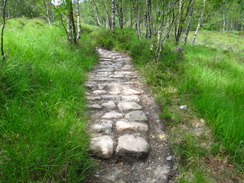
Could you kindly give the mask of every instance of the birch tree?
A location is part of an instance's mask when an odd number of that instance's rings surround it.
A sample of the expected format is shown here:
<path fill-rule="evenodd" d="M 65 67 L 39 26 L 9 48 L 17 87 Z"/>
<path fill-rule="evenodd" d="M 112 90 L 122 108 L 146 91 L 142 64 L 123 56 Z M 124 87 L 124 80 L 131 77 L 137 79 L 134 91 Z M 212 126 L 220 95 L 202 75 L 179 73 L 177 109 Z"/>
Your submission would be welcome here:
<path fill-rule="evenodd" d="M 194 36 L 192 40 L 191 47 L 194 45 L 198 32 L 200 28 L 202 22 L 204 18 L 204 13 L 206 4 L 206 0 L 203 0 L 203 6 L 200 17 L 198 21 L 198 24 L 196 30 L 194 34 Z"/>
<path fill-rule="evenodd" d="M 140 17 L 140 13 L 141 3 L 140 1 L 132 0 L 132 4 L 134 12 L 135 27 L 137 34 L 139 40 L 141 40 L 141 30 Z"/>
<path fill-rule="evenodd" d="M 102 25 L 102 24 L 101 20 L 100 15 L 97 4 L 95 1 L 96 0 L 89 0 L 89 6 L 91 14 L 91 15 L 93 18 L 97 25 L 97 26 L 101 27 Z"/>
<path fill-rule="evenodd" d="M 186 27 L 187 30 L 186 21 L 189 16 L 189 14 L 191 10 L 193 7 L 195 0 L 188 0 L 188 3 L 187 0 L 179 0 L 179 5 L 178 14 L 177 18 L 178 16 L 177 26 L 175 28 L 175 44 L 178 45 L 182 36 L 183 31 Z"/>
<path fill-rule="evenodd" d="M 111 1 L 112 6 L 111 11 L 111 29 L 114 30 L 115 28 L 115 0 L 111 0 L 112 2 Z"/>
<path fill-rule="evenodd" d="M 170 33 L 172 29 L 173 24 L 175 21 L 175 17 L 174 10 L 178 0 L 173 1 L 169 0 L 164 2 L 168 2 L 166 3 L 162 3 L 162 11 L 158 12 L 159 17 L 158 18 L 158 26 L 156 50 L 155 55 L 157 63 L 158 62 L 160 61 L 163 43 L 169 36 Z M 164 30 L 166 24 L 168 25 L 165 31 Z M 157 1 L 160 2 L 160 0 Z M 163 34 L 164 31 L 164 36 Z"/>
<path fill-rule="evenodd" d="M 81 27 L 80 12 L 80 5 L 79 0 L 76 0 L 76 4 L 77 16 L 77 39 L 80 39 L 81 31 Z"/>
<path fill-rule="evenodd" d="M 107 29 L 111 29 L 111 16 L 110 13 L 111 15 L 110 4 L 110 0 L 109 1 L 107 0 L 102 0 L 102 3 L 104 7 L 106 15 L 106 27 Z"/>
<path fill-rule="evenodd" d="M 119 23 L 120 29 L 123 29 L 124 25 L 124 13 L 123 0 L 118 0 L 116 4 L 117 6 L 117 11 Z"/>
<path fill-rule="evenodd" d="M 146 33 L 145 37 L 147 38 L 151 38 L 152 34 L 152 24 L 151 20 L 152 8 L 151 0 L 146 0 L 145 3 L 144 19 L 146 31 Z"/>
<path fill-rule="evenodd" d="M 5 60 L 4 45 L 4 33 L 6 21 L 6 14 L 7 0 L 3 0 L 2 3 L 2 21 L 1 36 L 1 50 L 2 60 Z"/>

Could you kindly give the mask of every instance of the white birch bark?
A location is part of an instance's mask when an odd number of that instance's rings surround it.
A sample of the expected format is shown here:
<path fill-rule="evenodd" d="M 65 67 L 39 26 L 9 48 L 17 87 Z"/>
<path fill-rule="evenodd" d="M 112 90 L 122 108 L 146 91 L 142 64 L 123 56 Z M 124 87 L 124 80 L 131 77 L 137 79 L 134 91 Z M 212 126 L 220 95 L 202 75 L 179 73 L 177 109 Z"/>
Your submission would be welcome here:
<path fill-rule="evenodd" d="M 4 45 L 4 32 L 6 20 L 6 12 L 7 0 L 3 0 L 2 15 L 2 23 L 1 38 L 1 52 L 2 60 L 5 60 Z"/>
<path fill-rule="evenodd" d="M 49 10 L 48 3 L 46 0 L 43 1 L 45 7 L 46 13 L 45 11 L 46 16 L 46 20 L 50 26 L 51 27 L 52 27 L 50 18 L 49 14 Z"/>
<path fill-rule="evenodd" d="M 194 34 L 193 41 L 192 39 L 191 47 L 194 45 L 198 32 L 200 28 L 202 22 L 204 18 L 204 13 L 206 4 L 206 0 L 203 0 L 203 8 L 200 16 L 196 30 Z"/>
<path fill-rule="evenodd" d="M 77 10 L 77 39 L 80 39 L 81 31 L 81 26 L 80 15 L 80 11 L 79 0 L 76 0 L 76 4 L 77 8 L 76 6 Z"/>
<path fill-rule="evenodd" d="M 114 30 L 115 28 L 115 0 L 112 0 L 112 4 L 111 13 L 111 29 Z"/>

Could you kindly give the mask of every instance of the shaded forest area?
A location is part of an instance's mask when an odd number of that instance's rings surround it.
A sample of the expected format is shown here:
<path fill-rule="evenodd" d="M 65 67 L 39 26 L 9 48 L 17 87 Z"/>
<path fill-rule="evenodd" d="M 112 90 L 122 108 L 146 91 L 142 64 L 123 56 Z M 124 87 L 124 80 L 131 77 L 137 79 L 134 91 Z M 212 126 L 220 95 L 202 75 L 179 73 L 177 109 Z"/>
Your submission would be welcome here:
<path fill-rule="evenodd" d="M 79 1 L 63 0 L 56 1 L 44 0 L 27 0 L 21 1 L 1 0 L 1 47 L 0 82 L 0 179 L 6 182 L 82 182 L 85 178 L 93 173 L 96 167 L 89 155 L 89 134 L 86 126 L 89 120 L 86 105 L 84 84 L 87 78 L 87 74 L 97 62 L 96 46 L 112 49 L 128 53 L 131 57 L 134 65 L 143 77 L 145 82 L 156 99 L 161 111 L 161 119 L 169 134 L 171 147 L 175 157 L 175 167 L 178 172 L 176 182 L 240 182 L 244 179 L 243 175 L 244 103 L 244 53 L 244 1 L 238 0 L 88 0 Z M 184 109 L 180 109 L 182 105 L 188 106 Z"/>

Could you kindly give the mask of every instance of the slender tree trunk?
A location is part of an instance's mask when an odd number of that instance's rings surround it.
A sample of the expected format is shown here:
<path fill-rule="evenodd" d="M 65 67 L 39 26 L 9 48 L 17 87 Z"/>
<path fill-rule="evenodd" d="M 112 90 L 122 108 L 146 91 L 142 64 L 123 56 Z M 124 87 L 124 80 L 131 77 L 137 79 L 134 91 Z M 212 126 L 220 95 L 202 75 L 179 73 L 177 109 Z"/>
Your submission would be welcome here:
<path fill-rule="evenodd" d="M 117 8 L 119 23 L 120 29 L 123 29 L 124 24 L 123 9 L 123 0 L 118 0 L 117 3 Z"/>
<path fill-rule="evenodd" d="M 204 13 L 206 4 L 206 0 L 203 0 L 203 7 L 198 23 L 198 25 L 194 34 L 193 41 L 192 39 L 191 47 L 194 45 L 198 32 L 200 28 L 202 22 L 204 18 Z"/>
<path fill-rule="evenodd" d="M 77 10 L 77 39 L 80 39 L 81 32 L 81 28 L 80 15 L 80 9 L 79 0 L 76 0 L 76 4 L 77 8 L 76 6 Z"/>
<path fill-rule="evenodd" d="M 168 4 L 168 11 L 166 15 L 164 12 L 159 14 L 163 14 L 159 17 L 158 29 L 157 42 L 157 47 L 155 55 L 156 57 L 156 61 L 158 64 L 161 58 L 161 55 L 163 43 L 169 36 L 171 30 L 174 22 L 175 21 L 174 10 L 175 2 L 176 4 L 177 0 L 174 2 L 170 2 L 172 3 Z M 167 22 L 168 21 L 168 24 L 165 36 L 163 37 L 163 30 L 164 24 L 166 24 Z M 165 20 L 164 16 L 169 17 L 171 12 L 173 12 L 172 15 L 171 19 Z"/>
<path fill-rule="evenodd" d="M 193 7 L 191 7 L 189 14 L 187 26 L 185 32 L 184 38 L 183 45 L 185 45 L 187 41 L 190 29 L 190 27 L 192 20 Z"/>
<path fill-rule="evenodd" d="M 132 5 L 130 9 L 131 10 L 130 13 L 130 26 L 131 30 L 133 27 L 133 17 L 134 17 L 133 13 L 133 9 L 134 9 Z"/>
<path fill-rule="evenodd" d="M 111 19 L 109 11 L 108 2 L 109 1 L 104 2 L 104 0 L 102 0 L 102 3 L 105 9 L 106 17 L 106 27 L 107 29 L 111 29 Z"/>
<path fill-rule="evenodd" d="M 226 31 L 226 15 L 227 14 L 223 13 L 223 31 Z"/>
<path fill-rule="evenodd" d="M 52 27 L 49 13 L 49 9 L 48 2 L 45 0 L 43 0 L 43 2 L 46 12 L 45 10 L 46 20 L 50 26 L 51 27 Z"/>
<path fill-rule="evenodd" d="M 145 23 L 146 33 L 145 37 L 147 38 L 151 38 L 152 34 L 151 19 L 151 0 L 146 0 L 145 5 L 144 20 Z"/>
<path fill-rule="evenodd" d="M 1 50 L 2 60 L 5 60 L 4 45 L 4 32 L 6 21 L 6 10 L 7 0 L 3 0 L 2 16 L 2 23 L 1 38 Z"/>
<path fill-rule="evenodd" d="M 70 17 L 67 17 L 67 30 L 66 28 L 67 32 L 67 35 L 68 41 L 72 41 L 72 25 L 70 19 Z"/>
<path fill-rule="evenodd" d="M 68 8 L 67 26 L 68 40 L 72 42 L 73 42 L 74 45 L 78 44 L 77 43 L 77 35 L 75 23 L 73 11 L 73 7 L 72 0 L 66 0 L 66 1 Z"/>
<path fill-rule="evenodd" d="M 98 8 L 96 3 L 94 3 L 96 2 L 92 0 L 88 1 L 90 2 L 90 9 L 92 12 L 93 8 L 93 5 L 95 10 L 94 10 L 95 11 L 90 13 L 92 14 L 91 15 L 98 26 L 101 27 L 102 25 L 99 14 Z"/>
<path fill-rule="evenodd" d="M 178 15 L 179 15 L 177 24 L 175 28 L 175 44 L 178 45 L 180 38 L 182 30 L 183 25 L 182 25 L 184 21 L 183 20 L 183 0 L 179 0 L 179 6 Z"/>
<path fill-rule="evenodd" d="M 112 4 L 111 13 L 111 29 L 114 30 L 115 28 L 115 0 L 112 0 Z"/>
<path fill-rule="evenodd" d="M 138 39 L 141 40 L 141 36 L 140 23 L 140 16 L 139 9 L 139 5 L 138 3 L 137 5 L 135 0 L 132 0 L 132 3 L 134 11 L 134 16 L 136 21 L 135 26 L 135 28 L 137 32 Z"/>

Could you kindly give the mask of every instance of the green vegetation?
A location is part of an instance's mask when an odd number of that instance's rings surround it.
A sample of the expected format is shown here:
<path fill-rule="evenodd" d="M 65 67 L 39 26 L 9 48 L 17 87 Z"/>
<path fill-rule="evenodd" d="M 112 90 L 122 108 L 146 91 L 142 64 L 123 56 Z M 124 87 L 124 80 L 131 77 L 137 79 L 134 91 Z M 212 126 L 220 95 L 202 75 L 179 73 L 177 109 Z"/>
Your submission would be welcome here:
<path fill-rule="evenodd" d="M 141 71 L 144 76 L 145 81 L 157 99 L 159 105 L 162 109 L 161 117 L 167 124 L 171 141 L 171 146 L 175 153 L 182 174 L 179 178 L 179 182 L 209 182 L 222 181 L 238 174 L 243 168 L 243 153 L 244 125 L 243 121 L 244 85 L 243 79 L 244 75 L 243 54 L 243 35 L 236 32 L 227 32 L 223 33 L 207 31 L 200 32 L 198 43 L 202 43 L 192 48 L 188 44 L 183 50 L 179 48 L 175 48 L 174 44 L 169 40 L 163 48 L 162 57 L 159 63 L 155 63 L 153 56 L 155 51 L 152 47 L 152 42 L 148 40 L 139 41 L 131 31 L 125 30 L 115 31 L 102 32 L 102 39 L 98 40 L 98 44 L 109 49 L 113 48 L 118 50 L 122 50 L 125 43 L 129 40 L 125 51 L 129 52 L 137 68 Z M 237 168 L 229 173 L 220 168 L 219 161 L 222 167 L 228 167 L 228 169 Z M 184 110 L 178 109 L 181 104 L 187 104 L 188 109 Z M 226 47 L 225 41 L 231 39 L 231 41 Z M 108 46 L 103 40 L 110 40 Z M 220 173 L 216 173 L 218 167 Z"/>
<path fill-rule="evenodd" d="M 39 19 L 33 19 L 20 18 L 8 21 L 5 36 L 5 47 L 7 55 L 5 63 L 1 63 L 0 88 L 1 113 L 0 118 L 0 163 L 1 169 L 0 173 L 1 181 L 6 182 L 78 182 L 84 179 L 89 173 L 94 166 L 88 154 L 88 143 L 89 137 L 86 130 L 86 125 L 87 117 L 85 113 L 84 83 L 86 79 L 86 72 L 91 69 L 96 60 L 96 55 L 93 42 L 85 31 L 82 35 L 80 42 L 77 48 L 67 43 L 64 31 L 56 26 L 50 27 L 43 21 Z"/>
<path fill-rule="evenodd" d="M 78 1 L 65 0 L 60 1 L 40 0 L 11 1 L 3 0 L 0 8 L 1 16 L 0 107 L 0 180 L 4 182 L 82 182 L 92 171 L 94 164 L 89 157 L 88 148 L 89 135 L 86 129 L 87 118 L 84 82 L 87 78 L 86 74 L 96 62 L 95 46 L 122 51 L 129 53 L 136 67 L 144 75 L 144 79 L 151 91 L 154 95 L 162 112 L 161 117 L 168 129 L 172 148 L 180 174 L 177 179 L 181 182 L 239 182 L 243 169 L 243 153 L 244 125 L 243 120 L 244 92 L 244 50 L 243 17 L 244 1 L 238 0 L 229 1 L 225 0 L 212 1 L 200 0 L 174 0 L 162 1 L 142 0 Z M 194 33 L 197 37 L 196 42 L 192 42 L 192 49 L 187 41 L 192 40 Z M 179 109 L 182 104 L 187 105 L 187 109 Z M 34 19 L 20 18 L 26 17 Z"/>

